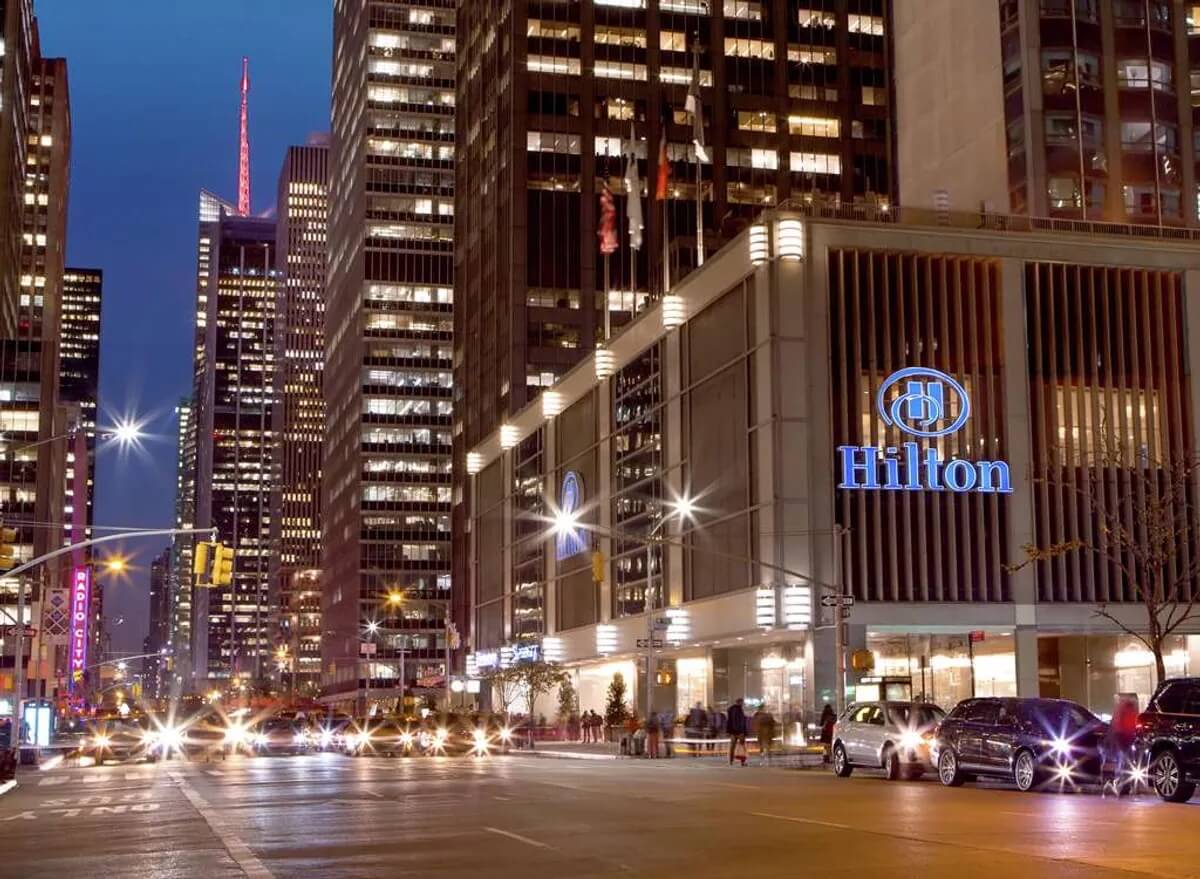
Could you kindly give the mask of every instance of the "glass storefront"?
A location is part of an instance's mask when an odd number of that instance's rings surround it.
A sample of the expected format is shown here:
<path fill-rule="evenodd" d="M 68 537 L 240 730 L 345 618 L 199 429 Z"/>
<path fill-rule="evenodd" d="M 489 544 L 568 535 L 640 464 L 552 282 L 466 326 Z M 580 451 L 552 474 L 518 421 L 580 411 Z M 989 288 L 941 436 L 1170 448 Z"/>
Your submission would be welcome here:
<path fill-rule="evenodd" d="M 989 633 L 938 635 L 875 633 L 867 636 L 867 647 L 874 654 L 875 666 L 871 674 L 890 678 L 907 676 L 911 679 L 913 700 L 931 702 L 949 710 L 961 700 L 975 696 L 1013 696 L 1017 695 L 1014 643 L 1011 633 Z"/>

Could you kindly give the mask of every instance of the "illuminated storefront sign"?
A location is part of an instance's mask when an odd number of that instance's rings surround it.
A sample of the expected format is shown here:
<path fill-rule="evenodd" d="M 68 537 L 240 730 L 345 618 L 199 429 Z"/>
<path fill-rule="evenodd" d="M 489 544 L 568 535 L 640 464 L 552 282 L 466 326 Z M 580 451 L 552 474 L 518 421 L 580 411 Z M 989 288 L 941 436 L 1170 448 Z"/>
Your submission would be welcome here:
<path fill-rule="evenodd" d="M 891 490 L 1012 493 L 1010 470 L 1007 462 L 953 458 L 945 460 L 936 446 L 926 446 L 916 441 L 908 441 L 896 446 L 839 446 L 837 450 L 841 477 L 839 488 L 857 490 Z M 921 439 L 932 440 L 950 435 L 961 429 L 970 415 L 970 399 L 964 387 L 952 377 L 935 369 L 912 367 L 896 371 L 884 381 L 876 395 L 876 408 L 884 424 Z"/>
<path fill-rule="evenodd" d="M 88 618 L 89 614 L 91 585 L 91 568 L 86 566 L 76 566 L 73 572 L 71 596 L 70 647 L 71 681 L 71 689 L 75 688 L 77 678 L 81 678 L 87 667 Z"/>
<path fill-rule="evenodd" d="M 542 645 L 538 642 L 520 642 L 512 646 L 512 660 L 514 663 L 531 662 L 537 662 L 541 660 L 542 656 Z"/>
<path fill-rule="evenodd" d="M 559 504 L 560 512 L 567 517 L 578 516 L 582 509 L 584 498 L 584 483 L 581 475 L 575 471 L 569 471 L 564 474 L 560 489 Z M 585 536 L 580 528 L 565 528 L 556 535 L 556 560 L 564 560 L 585 551 L 587 547 Z"/>

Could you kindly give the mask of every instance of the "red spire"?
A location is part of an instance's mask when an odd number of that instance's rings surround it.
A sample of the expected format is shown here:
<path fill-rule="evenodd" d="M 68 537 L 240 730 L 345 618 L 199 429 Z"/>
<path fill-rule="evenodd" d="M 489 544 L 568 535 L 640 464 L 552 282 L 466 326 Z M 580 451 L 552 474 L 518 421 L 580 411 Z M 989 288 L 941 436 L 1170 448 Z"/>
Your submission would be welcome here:
<path fill-rule="evenodd" d="M 250 179 L 249 156 L 248 121 L 248 93 L 249 89 L 248 66 L 248 58 L 244 55 L 241 85 L 239 156 L 238 214 L 244 216 L 250 214 Z"/>

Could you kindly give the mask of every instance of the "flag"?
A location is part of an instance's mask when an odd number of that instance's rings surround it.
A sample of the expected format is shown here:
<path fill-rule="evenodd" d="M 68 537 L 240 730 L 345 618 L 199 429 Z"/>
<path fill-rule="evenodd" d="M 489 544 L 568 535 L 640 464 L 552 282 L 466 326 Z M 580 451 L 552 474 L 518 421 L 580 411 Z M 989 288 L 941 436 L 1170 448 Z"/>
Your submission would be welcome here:
<path fill-rule="evenodd" d="M 600 195 L 600 220 L 597 231 L 600 253 L 607 256 L 619 249 L 616 228 L 616 214 L 612 194 L 607 185 L 604 185 Z"/>
<path fill-rule="evenodd" d="M 709 158 L 705 146 L 704 138 L 703 107 L 700 92 L 699 57 L 699 47 L 697 43 L 693 50 L 693 66 L 692 77 L 687 96 L 685 106 L 686 111 L 692 115 L 693 129 L 693 140 L 698 162 L 708 162 Z"/>
<path fill-rule="evenodd" d="M 668 159 L 668 126 L 671 120 L 671 110 L 669 104 L 664 100 L 662 107 L 662 116 L 660 126 L 660 137 L 658 153 L 657 176 L 655 192 L 655 200 L 665 200 L 667 196 L 667 191 L 670 178 L 670 167 Z"/>
<path fill-rule="evenodd" d="M 628 228 L 631 248 L 636 251 L 642 246 L 644 225 L 642 210 L 641 193 L 642 186 L 638 172 L 636 148 L 636 139 L 632 122 L 624 179 L 627 197 Z"/>

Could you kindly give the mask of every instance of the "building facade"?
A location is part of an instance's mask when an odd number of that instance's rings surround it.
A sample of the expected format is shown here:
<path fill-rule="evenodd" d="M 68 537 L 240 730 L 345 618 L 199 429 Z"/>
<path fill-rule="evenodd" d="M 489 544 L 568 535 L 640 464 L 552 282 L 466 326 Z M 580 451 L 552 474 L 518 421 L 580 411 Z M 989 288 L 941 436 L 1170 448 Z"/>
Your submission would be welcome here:
<path fill-rule="evenodd" d="M 374 697 L 395 702 L 403 688 L 408 695 L 445 686 L 447 608 L 450 595 L 450 475 L 452 371 L 455 47 L 453 1 L 339 0 L 335 3 L 329 241 L 329 283 L 325 317 L 324 392 L 327 418 L 322 495 L 322 684 L 326 699 L 363 704 L 368 684 Z"/>
<path fill-rule="evenodd" d="M 1003 0 L 995 5 L 897 0 L 895 7 L 900 201 L 910 207 L 941 203 L 954 209 L 995 211 L 1123 223 L 1183 226 L 1200 225 L 1196 169 L 1200 156 L 1200 130 L 1195 117 L 1200 84 L 1194 73 L 1200 58 L 1200 12 L 1194 3 L 1169 0 Z M 949 95 L 947 102 L 929 101 L 931 87 Z"/>
<path fill-rule="evenodd" d="M 192 661 L 195 687 L 206 681 L 226 682 L 235 677 L 259 680 L 271 672 L 273 609 L 270 584 L 271 478 L 275 368 L 274 330 L 278 290 L 274 220 L 225 214 L 213 222 L 201 222 L 202 238 L 208 237 L 208 280 L 205 288 L 202 368 L 198 368 L 193 420 L 195 438 L 195 528 L 216 528 L 220 540 L 236 550 L 232 586 L 193 589 L 192 600 Z"/>
<path fill-rule="evenodd" d="M 150 570 L 149 617 L 148 634 L 144 641 L 143 653 L 147 654 L 141 664 L 143 675 L 143 695 L 147 698 L 156 700 L 166 698 L 169 694 L 169 669 L 168 656 L 171 645 L 170 631 L 171 627 L 170 611 L 172 570 L 172 547 L 168 546 L 152 560 Z"/>
<path fill-rule="evenodd" d="M 656 711 L 746 698 L 805 728 L 840 690 L 833 601 L 847 605 L 844 654 L 872 671 L 846 673 L 844 695 L 868 698 L 881 689 L 951 706 L 969 695 L 1062 695 L 1108 714 L 1116 693 L 1133 692 L 1145 703 L 1154 685 L 1154 659 L 1135 637 L 1149 626 L 1143 591 L 1154 572 L 1134 561 L 1156 524 L 1138 520 L 1122 544 L 1104 524 L 1138 519 L 1131 497 L 1156 497 L 1181 518 L 1175 538 L 1154 544 L 1185 608 L 1192 593 L 1200 522 L 1193 521 L 1200 388 L 1193 379 L 1197 354 L 1184 342 L 1200 320 L 1200 276 L 1193 267 L 1195 244 L 1132 225 L 1111 236 L 1104 225 L 1050 233 L 1033 221 L 1007 216 L 981 228 L 978 215 L 879 212 L 879 222 L 860 222 L 861 211 L 783 209 L 765 215 L 614 339 L 602 357 L 588 357 L 469 453 L 474 510 L 470 540 L 471 667 L 481 674 L 520 655 L 558 660 L 574 671 L 582 708 L 602 711 L 609 682 L 620 671 L 643 712 L 649 688 Z M 1188 616 L 1164 646 L 1169 674 L 1200 671 L 1200 619 Z M 593 551 L 601 552 L 602 582 L 593 580 Z"/>
<path fill-rule="evenodd" d="M 79 425 L 86 434 L 83 450 L 86 454 L 86 463 L 74 449 L 68 451 L 66 482 L 66 528 L 82 535 L 79 540 L 91 538 L 93 521 L 96 432 L 99 395 L 100 339 L 103 287 L 102 269 L 66 267 L 63 276 L 59 347 L 59 395 L 62 401 L 79 407 Z M 77 491 L 76 469 L 82 482 L 83 493 Z"/>
<path fill-rule="evenodd" d="M 35 56 L 35 25 L 31 0 L 3 0 L 0 4 L 0 23 L 2 27 L 5 50 L 0 67 L 0 227 L 3 231 L 0 241 L 0 339 L 9 340 L 17 338 L 19 284 L 26 173 L 26 159 L 29 130 L 27 118 L 32 81 L 32 66 Z"/>
<path fill-rule="evenodd" d="M 312 137 L 308 145 L 289 147 L 278 182 L 276 264 L 280 277 L 276 335 L 275 445 L 274 449 L 275 495 L 272 506 L 275 511 L 271 579 L 277 589 L 279 622 L 276 650 L 283 689 L 291 693 L 315 695 L 320 685 L 321 616 L 319 592 L 321 461 L 325 425 L 322 387 L 328 208 L 328 138 Z"/>
<path fill-rule="evenodd" d="M 831 0 L 762 2 L 756 0 L 550 3 L 474 0 L 459 4 L 460 55 L 456 205 L 456 441 L 455 578 L 465 578 L 465 452 L 561 376 L 604 339 L 605 323 L 618 327 L 693 269 L 702 260 L 698 240 L 712 252 L 763 209 L 788 202 L 885 205 L 892 200 L 888 2 Z M 612 194 L 617 248 L 608 256 L 600 255 L 600 197 L 606 189 Z M 689 95 L 695 95 L 699 118 L 689 110 Z M 697 139 L 708 157 L 697 164 Z M 636 173 L 630 173 L 628 155 L 635 155 Z"/>
<path fill-rule="evenodd" d="M 169 687 L 173 698 L 193 689 L 192 639 L 193 567 L 195 541 L 190 536 L 176 535 L 172 541 L 172 578 L 169 596 L 170 637 L 171 655 L 168 663 L 171 673 Z M 194 410 L 192 398 L 188 397 L 181 400 L 175 409 L 176 420 L 176 478 L 175 529 L 190 529 L 194 527 L 196 498 L 195 474 L 197 438 L 194 423 Z"/>

